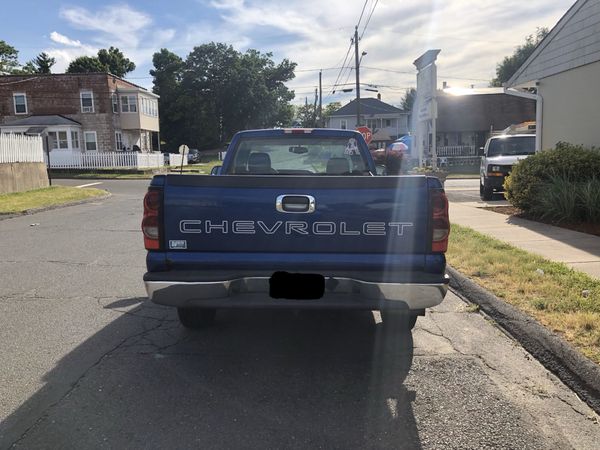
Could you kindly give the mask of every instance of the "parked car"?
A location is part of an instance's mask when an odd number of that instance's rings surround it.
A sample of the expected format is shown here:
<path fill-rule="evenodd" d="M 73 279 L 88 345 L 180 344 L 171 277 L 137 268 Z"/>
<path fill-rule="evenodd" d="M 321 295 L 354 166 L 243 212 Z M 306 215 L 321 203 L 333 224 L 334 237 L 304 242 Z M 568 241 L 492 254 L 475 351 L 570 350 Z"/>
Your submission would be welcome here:
<path fill-rule="evenodd" d="M 535 153 L 535 142 L 536 136 L 532 134 L 516 134 L 514 135 L 506 135 L 494 136 L 488 139 L 483 150 L 480 168 L 480 196 L 482 200 L 491 200 L 494 192 L 502 192 L 505 178 L 510 174 L 513 166 L 521 160 Z"/>
<path fill-rule="evenodd" d="M 189 151 L 187 156 L 188 164 L 198 164 L 200 161 L 200 152 L 201 151 L 196 148 L 190 148 L 190 151 Z"/>

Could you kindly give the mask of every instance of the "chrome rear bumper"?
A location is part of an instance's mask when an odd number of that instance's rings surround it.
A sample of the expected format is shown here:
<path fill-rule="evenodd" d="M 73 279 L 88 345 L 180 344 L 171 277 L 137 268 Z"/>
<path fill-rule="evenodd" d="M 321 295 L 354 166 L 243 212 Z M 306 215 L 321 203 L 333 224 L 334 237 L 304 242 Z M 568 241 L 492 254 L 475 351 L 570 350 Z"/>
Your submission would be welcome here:
<path fill-rule="evenodd" d="M 149 299 L 158 304 L 179 307 L 230 308 L 255 308 L 259 307 L 276 308 L 321 309 L 401 309 L 420 310 L 438 305 L 443 301 L 448 289 L 448 275 L 443 282 L 427 284 L 397 283 L 378 283 L 346 278 L 336 278 L 328 277 L 325 282 L 325 293 L 323 297 L 315 300 L 300 300 L 274 299 L 269 296 L 269 277 L 249 277 L 223 281 L 202 282 L 144 281 Z"/>

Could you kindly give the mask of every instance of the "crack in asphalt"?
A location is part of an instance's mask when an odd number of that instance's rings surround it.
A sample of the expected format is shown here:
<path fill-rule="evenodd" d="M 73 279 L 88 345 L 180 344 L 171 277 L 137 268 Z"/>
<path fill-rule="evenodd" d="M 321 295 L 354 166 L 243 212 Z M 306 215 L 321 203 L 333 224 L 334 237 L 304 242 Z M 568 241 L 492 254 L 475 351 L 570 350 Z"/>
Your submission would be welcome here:
<path fill-rule="evenodd" d="M 9 448 L 15 447 L 23 440 L 27 437 L 28 433 L 36 427 L 46 418 L 47 418 L 51 410 L 56 407 L 71 394 L 74 390 L 78 388 L 81 383 L 93 369 L 100 365 L 103 360 L 111 354 L 123 346 L 127 341 L 154 331 L 162 326 L 162 322 L 161 322 L 138 333 L 136 333 L 123 339 L 117 344 L 115 346 L 104 353 L 91 365 L 72 383 L 70 388 L 57 400 L 42 411 L 36 421 L 23 432 L 19 438 L 9 445 Z"/>

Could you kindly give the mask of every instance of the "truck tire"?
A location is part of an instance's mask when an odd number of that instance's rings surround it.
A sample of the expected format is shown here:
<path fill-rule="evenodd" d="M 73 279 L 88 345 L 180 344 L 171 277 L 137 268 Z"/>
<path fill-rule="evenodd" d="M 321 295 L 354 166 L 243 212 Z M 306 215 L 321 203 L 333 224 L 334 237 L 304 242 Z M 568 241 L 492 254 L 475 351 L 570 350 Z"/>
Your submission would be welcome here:
<path fill-rule="evenodd" d="M 480 183 L 480 196 L 481 200 L 488 201 L 492 199 L 493 195 L 493 188 L 490 187 Z"/>
<path fill-rule="evenodd" d="M 385 310 L 381 310 L 380 313 L 382 318 L 383 324 L 385 328 L 403 330 L 412 330 L 416 324 L 418 316 L 417 314 L 406 313 L 402 311 Z"/>
<path fill-rule="evenodd" d="M 178 316 L 180 323 L 185 327 L 191 329 L 201 329 L 209 327 L 214 324 L 215 317 L 216 313 L 216 309 L 192 308 L 177 308 Z"/>

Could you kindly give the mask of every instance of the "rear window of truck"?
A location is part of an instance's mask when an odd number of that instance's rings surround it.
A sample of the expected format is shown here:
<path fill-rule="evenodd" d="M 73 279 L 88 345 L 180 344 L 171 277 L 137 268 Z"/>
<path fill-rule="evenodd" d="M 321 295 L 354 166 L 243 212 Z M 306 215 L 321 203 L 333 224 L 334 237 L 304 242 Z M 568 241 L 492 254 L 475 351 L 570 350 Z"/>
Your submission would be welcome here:
<path fill-rule="evenodd" d="M 228 174 L 280 175 L 370 175 L 368 164 L 360 150 L 358 141 L 354 138 L 342 137 L 325 138 L 321 137 L 301 137 L 280 136 L 267 138 L 242 138 L 234 150 L 234 158 L 229 167 Z"/>

